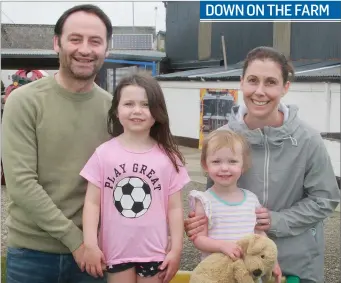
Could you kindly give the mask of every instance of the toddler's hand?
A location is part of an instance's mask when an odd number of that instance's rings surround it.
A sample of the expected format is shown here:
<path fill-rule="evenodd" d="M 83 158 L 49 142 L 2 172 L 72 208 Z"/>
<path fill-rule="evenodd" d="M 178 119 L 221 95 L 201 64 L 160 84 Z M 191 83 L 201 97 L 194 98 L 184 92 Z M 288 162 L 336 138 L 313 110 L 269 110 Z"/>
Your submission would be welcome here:
<path fill-rule="evenodd" d="M 221 249 L 221 252 L 230 257 L 233 261 L 237 260 L 237 259 L 242 257 L 243 253 L 242 249 L 240 246 L 233 242 L 224 242 L 221 246 L 220 251 Z"/>
<path fill-rule="evenodd" d="M 103 272 L 105 261 L 104 255 L 97 245 L 95 246 L 87 246 L 85 247 L 84 258 L 86 267 L 85 268 L 87 272 L 87 273 L 96 278 L 99 277 L 97 276 L 103 277 Z"/>
<path fill-rule="evenodd" d="M 176 252 L 171 250 L 167 255 L 165 259 L 159 268 L 161 271 L 161 273 L 165 273 L 164 276 L 163 283 L 167 283 L 171 281 L 179 269 L 181 257 L 181 253 Z"/>

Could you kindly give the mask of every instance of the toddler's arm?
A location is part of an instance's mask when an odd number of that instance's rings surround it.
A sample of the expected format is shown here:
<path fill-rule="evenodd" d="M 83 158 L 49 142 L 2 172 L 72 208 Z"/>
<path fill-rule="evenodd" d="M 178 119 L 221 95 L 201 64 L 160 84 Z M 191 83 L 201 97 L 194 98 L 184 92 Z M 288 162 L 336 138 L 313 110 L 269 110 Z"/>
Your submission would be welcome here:
<path fill-rule="evenodd" d="M 218 252 L 223 253 L 229 256 L 233 259 L 239 258 L 242 254 L 242 249 L 235 242 L 229 241 L 219 240 L 213 239 L 208 237 L 208 224 L 206 223 L 203 230 L 199 232 L 193 242 L 196 247 L 200 250 L 204 252 L 213 253 Z M 195 212 L 196 216 L 200 216 L 205 215 L 205 212 L 202 203 L 196 199 L 195 208 Z"/>

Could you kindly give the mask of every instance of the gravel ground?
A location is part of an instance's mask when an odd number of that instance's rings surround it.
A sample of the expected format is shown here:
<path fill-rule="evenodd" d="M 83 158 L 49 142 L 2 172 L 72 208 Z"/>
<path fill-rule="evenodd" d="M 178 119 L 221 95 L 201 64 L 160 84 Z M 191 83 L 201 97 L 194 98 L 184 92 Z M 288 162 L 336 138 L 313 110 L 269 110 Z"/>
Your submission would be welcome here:
<path fill-rule="evenodd" d="M 326 243 L 325 262 L 325 268 L 326 278 L 325 283 L 341 283 L 340 274 L 340 212 L 336 212 L 326 221 L 325 230 Z M 181 264 L 181 270 L 193 270 L 199 261 L 199 254 L 196 250 L 191 242 L 185 238 L 184 243 L 184 249 Z M 3 255 L 7 247 L 6 246 L 7 231 L 4 225 L 6 217 L 6 197 L 4 191 L 4 187 L 2 187 L 1 198 L 1 251 Z M 184 197 L 185 215 L 187 215 L 189 210 L 188 209 L 187 200 L 188 192 L 193 189 L 204 189 L 204 185 L 193 182 L 187 185 L 184 191 Z"/>

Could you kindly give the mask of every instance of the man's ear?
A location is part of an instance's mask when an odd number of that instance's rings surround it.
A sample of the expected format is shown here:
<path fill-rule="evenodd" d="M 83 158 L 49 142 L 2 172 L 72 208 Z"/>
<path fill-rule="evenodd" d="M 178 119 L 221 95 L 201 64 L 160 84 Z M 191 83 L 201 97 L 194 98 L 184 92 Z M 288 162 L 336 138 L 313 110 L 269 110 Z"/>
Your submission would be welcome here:
<path fill-rule="evenodd" d="M 58 53 L 60 52 L 60 40 L 59 36 L 55 35 L 53 38 L 53 47 L 55 52 Z"/>

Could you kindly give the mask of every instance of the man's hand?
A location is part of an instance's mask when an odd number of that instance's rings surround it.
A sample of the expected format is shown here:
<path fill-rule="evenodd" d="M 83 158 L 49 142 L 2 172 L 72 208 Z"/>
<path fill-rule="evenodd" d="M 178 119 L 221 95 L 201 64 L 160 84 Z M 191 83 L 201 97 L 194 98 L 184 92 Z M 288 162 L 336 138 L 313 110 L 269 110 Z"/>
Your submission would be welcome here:
<path fill-rule="evenodd" d="M 190 212 L 188 216 L 188 219 L 185 219 L 184 223 L 184 227 L 187 237 L 192 241 L 196 238 L 197 234 L 198 233 L 204 229 L 204 225 L 206 225 L 208 220 L 206 219 L 208 218 L 205 215 L 197 216 L 196 217 L 194 212 Z"/>
<path fill-rule="evenodd" d="M 74 251 L 73 250 L 72 254 L 74 258 L 74 259 L 81 270 L 83 273 L 85 270 L 84 252 L 85 250 L 84 243 L 82 243 L 81 246 Z"/>
<path fill-rule="evenodd" d="M 159 268 L 161 270 L 159 278 L 163 278 L 163 283 L 169 283 L 173 278 L 179 269 L 181 257 L 181 252 L 170 251 L 167 255 L 165 259 Z"/>
<path fill-rule="evenodd" d="M 269 211 L 267 208 L 262 207 L 256 209 L 256 219 L 257 223 L 255 229 L 261 231 L 268 232 L 268 229 L 269 231 L 271 225 L 271 221 Z"/>
<path fill-rule="evenodd" d="M 94 246 L 85 246 L 84 259 L 84 260 L 86 267 L 85 267 L 88 274 L 96 278 L 98 278 L 98 276 L 103 277 L 103 265 L 105 264 L 105 260 L 103 252 L 101 251 L 97 245 L 92 245 Z"/>

